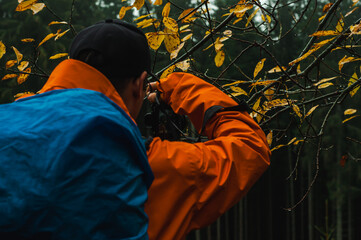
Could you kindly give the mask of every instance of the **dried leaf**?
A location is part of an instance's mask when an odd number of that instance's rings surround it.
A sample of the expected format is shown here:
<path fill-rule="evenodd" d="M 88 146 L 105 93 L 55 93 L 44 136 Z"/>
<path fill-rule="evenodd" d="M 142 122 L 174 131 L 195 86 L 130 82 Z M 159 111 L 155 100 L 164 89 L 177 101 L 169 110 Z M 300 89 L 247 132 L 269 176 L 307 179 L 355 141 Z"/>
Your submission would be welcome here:
<path fill-rule="evenodd" d="M 23 1 L 19 3 L 15 10 L 16 11 L 24 11 L 31 8 L 31 6 L 35 4 L 38 0 L 26 0 L 28 1 Z"/>
<path fill-rule="evenodd" d="M 286 70 L 286 67 L 283 67 L 282 65 L 282 67 L 277 66 L 268 71 L 268 73 L 272 73 L 283 72 L 281 71 L 283 70 L 284 71 Z M 282 69 L 282 70 L 281 69 L 282 68 Z"/>
<path fill-rule="evenodd" d="M 134 6 L 123 6 L 120 10 L 118 15 L 119 17 L 119 19 L 123 19 L 127 11 L 133 7 Z"/>
<path fill-rule="evenodd" d="M 187 35 L 183 38 L 182 39 L 181 41 L 184 42 L 190 39 L 193 35 L 193 33 L 191 33 Z"/>
<path fill-rule="evenodd" d="M 23 56 L 16 48 L 12 46 L 12 48 L 16 55 L 17 61 L 18 65 L 21 60 L 22 60 Z"/>
<path fill-rule="evenodd" d="M 68 56 L 68 53 L 59 53 L 57 54 L 52 56 L 48 59 L 55 60 L 53 59 L 58 59 L 63 57 Z"/>
<path fill-rule="evenodd" d="M 42 10 L 43 10 L 46 5 L 43 3 L 37 3 L 33 4 L 30 8 L 33 12 L 34 15 L 41 11 Z"/>
<path fill-rule="evenodd" d="M 350 78 L 348 83 L 348 87 L 355 83 L 358 79 L 357 73 L 355 71 L 354 73 L 351 78 Z M 351 91 L 350 92 L 350 96 L 352 97 L 356 94 L 360 87 L 361 86 L 359 86 L 355 88 Z"/>
<path fill-rule="evenodd" d="M 344 123 L 352 119 L 360 116 L 361 115 L 355 115 L 342 121 L 342 123 Z"/>
<path fill-rule="evenodd" d="M 264 64 L 264 63 L 266 59 L 267 58 L 264 58 L 260 60 L 257 64 L 254 71 L 254 79 L 258 74 L 263 68 Z"/>
<path fill-rule="evenodd" d="M 135 0 L 135 2 L 133 4 L 134 8 L 135 6 L 138 11 L 144 4 L 145 2 L 145 0 Z"/>
<path fill-rule="evenodd" d="M 162 16 L 164 17 L 168 17 L 170 12 L 170 7 L 171 5 L 169 1 L 167 4 L 166 3 L 162 11 Z"/>
<path fill-rule="evenodd" d="M 145 34 L 147 38 L 148 42 L 148 44 L 153 50 L 157 50 L 159 48 L 165 37 L 164 33 L 161 31 L 159 32 L 149 32 Z"/>
<path fill-rule="evenodd" d="M 160 78 L 161 79 L 165 78 L 174 71 L 175 67 L 175 65 L 173 65 L 171 66 L 165 70 L 162 74 Z"/>
<path fill-rule="evenodd" d="M 2 41 L 0 41 L 0 59 L 3 57 L 6 52 L 6 48 Z"/>
<path fill-rule="evenodd" d="M 265 108 L 263 109 L 269 110 L 273 108 L 283 106 L 287 106 L 289 103 L 287 99 L 273 99 L 275 100 L 265 102 L 263 106 Z"/>
<path fill-rule="evenodd" d="M 140 28 L 145 28 L 150 26 L 156 22 L 157 20 L 153 18 L 149 18 L 151 19 L 146 19 L 142 21 L 137 23 L 137 27 Z"/>
<path fill-rule="evenodd" d="M 163 20 L 163 22 L 166 28 L 173 32 L 178 32 L 178 26 L 177 21 L 169 17 L 164 17 Z"/>
<path fill-rule="evenodd" d="M 273 138 L 273 131 L 271 130 L 267 135 L 267 137 L 266 137 L 268 145 L 271 146 Z"/>
<path fill-rule="evenodd" d="M 334 3 L 327 3 L 329 4 L 325 4 L 323 8 L 323 12 L 325 13 L 328 12 L 328 11 L 331 7 L 333 4 Z"/>
<path fill-rule="evenodd" d="M 297 73 L 300 74 L 301 74 L 301 68 L 300 64 L 298 64 L 297 69 Z"/>
<path fill-rule="evenodd" d="M 63 36 L 69 31 L 71 30 L 69 29 L 59 34 L 57 34 L 54 40 L 55 41 L 62 37 Z"/>
<path fill-rule="evenodd" d="M 318 85 L 318 89 L 323 89 L 333 85 L 333 83 L 325 83 Z"/>
<path fill-rule="evenodd" d="M 152 15 L 150 14 L 145 14 L 147 15 L 143 15 L 133 20 L 135 21 L 142 20 L 140 19 L 146 18 Z"/>
<path fill-rule="evenodd" d="M 223 50 L 219 50 L 221 51 L 218 51 L 215 57 L 214 62 L 215 60 L 215 65 L 218 67 L 222 66 L 224 62 L 225 58 L 225 54 Z"/>
<path fill-rule="evenodd" d="M 152 4 L 158 6 L 162 5 L 162 0 L 157 0 Z"/>
<path fill-rule="evenodd" d="M 17 77 L 19 75 L 15 74 L 9 74 L 5 75 L 2 79 L 3 80 L 5 80 Z"/>
<path fill-rule="evenodd" d="M 320 48 L 314 48 L 312 49 L 311 49 L 307 52 L 305 54 L 289 63 L 290 66 L 294 65 L 294 64 L 299 62 L 305 59 L 313 53 L 319 49 Z"/>
<path fill-rule="evenodd" d="M 253 110 L 257 110 L 259 108 L 261 100 L 261 97 L 259 97 L 255 103 L 252 108 Z"/>
<path fill-rule="evenodd" d="M 247 27 L 256 14 L 259 10 L 259 8 L 257 9 L 248 17 L 247 22 L 245 26 Z"/>
<path fill-rule="evenodd" d="M 258 81 L 256 82 L 251 84 L 250 86 L 266 85 L 268 85 L 272 83 L 277 82 L 277 80 L 266 80 L 262 81 Z"/>
<path fill-rule="evenodd" d="M 346 17 L 350 15 L 356 10 L 359 8 L 357 7 L 353 9 L 352 10 L 345 14 L 345 18 Z"/>
<path fill-rule="evenodd" d="M 352 4 L 351 8 L 355 6 L 359 1 L 360 0 L 352 0 L 353 4 Z"/>
<path fill-rule="evenodd" d="M 62 22 L 57 21 L 53 21 L 49 23 L 48 26 L 59 24 L 69 24 L 65 21 L 60 21 Z"/>
<path fill-rule="evenodd" d="M 164 33 L 165 31 L 165 35 L 164 42 L 165 46 L 168 52 L 171 53 L 175 50 L 176 50 L 179 45 L 181 41 L 178 33 L 175 33 L 166 28 L 165 27 Z"/>
<path fill-rule="evenodd" d="M 243 90 L 243 89 L 239 87 L 231 86 L 230 88 L 233 92 L 238 93 L 240 93 L 240 95 L 244 95 L 248 96 L 247 92 Z"/>
<path fill-rule="evenodd" d="M 270 101 L 273 99 L 275 91 L 273 89 L 269 88 L 270 89 L 265 90 L 263 93 L 267 100 Z"/>
<path fill-rule="evenodd" d="M 37 47 L 41 46 L 42 44 L 49 40 L 57 35 L 58 34 L 51 33 L 49 34 L 41 41 Z"/>
<path fill-rule="evenodd" d="M 180 69 L 184 72 L 185 72 L 189 69 L 190 65 L 190 60 L 188 59 L 186 60 L 185 60 L 176 64 L 176 67 Z"/>
<path fill-rule="evenodd" d="M 340 33 L 342 33 L 344 26 L 343 16 L 342 15 L 338 22 L 336 26 L 336 31 Z"/>
<path fill-rule="evenodd" d="M 34 42 L 35 40 L 32 38 L 24 38 L 26 39 L 21 39 L 21 41 L 26 43 L 30 42 Z"/>
<path fill-rule="evenodd" d="M 36 94 L 32 92 L 21 92 L 23 93 L 18 93 L 15 95 L 14 96 L 15 99 L 17 99 L 21 97 L 27 96 L 31 96 Z"/>
<path fill-rule="evenodd" d="M 197 12 L 192 10 L 194 10 L 194 8 L 190 8 L 185 10 L 179 15 L 178 20 L 181 19 L 183 20 L 182 21 L 183 23 L 190 22 L 191 17 Z M 182 19 L 183 17 L 185 19 Z M 186 15 L 189 14 L 188 16 Z M 186 16 L 188 17 L 185 17 Z"/>
<path fill-rule="evenodd" d="M 292 104 L 292 108 L 293 110 L 299 118 L 302 118 L 302 113 L 301 113 L 299 108 L 296 104 Z"/>
<path fill-rule="evenodd" d="M 184 30 L 190 26 L 189 24 L 185 25 L 184 25 L 179 28 L 179 31 L 183 31 Z M 189 28 L 189 30 L 190 30 L 190 29 Z"/>
<path fill-rule="evenodd" d="M 289 141 L 287 145 L 290 145 L 296 141 L 298 139 L 295 137 Z"/>
<path fill-rule="evenodd" d="M 232 31 L 230 30 L 225 30 L 223 33 L 223 38 L 222 36 L 219 40 L 219 42 L 223 42 L 229 39 L 232 35 Z"/>
<path fill-rule="evenodd" d="M 308 113 L 304 116 L 307 117 L 313 113 L 314 110 L 315 112 L 315 109 L 320 105 L 317 105 L 313 107 L 307 112 Z"/>
<path fill-rule="evenodd" d="M 19 71 L 23 71 L 24 69 L 28 67 L 29 63 L 28 61 L 22 61 L 17 68 L 18 68 Z"/>
<path fill-rule="evenodd" d="M 339 76 L 334 76 L 336 77 L 326 78 L 325 78 L 321 80 L 314 84 L 313 85 L 313 86 L 317 86 L 329 81 L 330 81 L 338 77 Z"/>
<path fill-rule="evenodd" d="M 357 112 L 357 110 L 355 109 L 348 109 L 344 111 L 344 115 L 351 115 Z"/>
<path fill-rule="evenodd" d="M 6 62 L 6 69 L 13 67 L 17 62 L 17 60 L 10 60 Z"/>
<path fill-rule="evenodd" d="M 171 52 L 170 57 L 171 60 L 177 57 L 179 52 L 183 47 L 185 43 L 183 41 L 182 43 L 178 45 L 178 46 L 175 50 Z"/>
<path fill-rule="evenodd" d="M 315 37 L 325 36 L 340 35 L 340 33 L 336 31 L 332 30 L 324 30 L 322 31 L 318 31 L 310 35 L 311 36 L 317 36 Z"/>
<path fill-rule="evenodd" d="M 31 72 L 31 68 L 27 68 L 24 72 L 25 72 L 27 73 L 23 73 L 18 76 L 17 81 L 19 85 L 23 83 L 28 79 L 29 75 L 30 74 L 26 74 Z"/>
<path fill-rule="evenodd" d="M 235 81 L 235 82 L 223 85 L 222 86 L 223 88 L 229 86 L 231 86 L 242 83 L 245 83 L 247 81 Z"/>
<path fill-rule="evenodd" d="M 361 60 L 361 58 L 349 57 L 347 57 L 346 55 L 339 61 L 338 66 L 339 64 L 339 68 L 340 72 L 344 64 L 355 61 L 357 61 Z"/>
<path fill-rule="evenodd" d="M 242 18 L 246 12 L 247 11 L 253 8 L 253 4 L 241 4 L 243 5 L 238 5 L 233 9 L 230 10 L 230 12 L 234 12 L 234 14 L 235 14 L 237 18 Z"/>

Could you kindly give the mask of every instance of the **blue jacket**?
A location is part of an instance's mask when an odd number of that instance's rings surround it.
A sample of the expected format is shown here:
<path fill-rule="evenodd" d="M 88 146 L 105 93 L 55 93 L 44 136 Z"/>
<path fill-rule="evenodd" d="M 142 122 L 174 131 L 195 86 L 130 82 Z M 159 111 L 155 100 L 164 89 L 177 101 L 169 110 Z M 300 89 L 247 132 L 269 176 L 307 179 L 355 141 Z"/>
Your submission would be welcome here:
<path fill-rule="evenodd" d="M 140 133 L 134 122 L 124 110 L 100 92 L 83 89 L 65 89 L 55 90 L 19 100 L 10 104 L 0 105 L 0 236 L 13 236 L 11 232 L 16 233 L 18 237 L 56 239 L 148 239 L 147 234 L 148 219 L 142 207 L 147 199 L 147 191 L 154 177 L 148 163 L 146 152 Z"/>

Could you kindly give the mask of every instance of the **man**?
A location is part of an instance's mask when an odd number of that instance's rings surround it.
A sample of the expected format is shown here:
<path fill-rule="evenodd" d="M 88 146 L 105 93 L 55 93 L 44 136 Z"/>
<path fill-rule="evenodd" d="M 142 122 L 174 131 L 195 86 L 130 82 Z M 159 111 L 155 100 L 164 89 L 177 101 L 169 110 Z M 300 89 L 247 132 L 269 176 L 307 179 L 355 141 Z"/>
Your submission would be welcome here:
<path fill-rule="evenodd" d="M 137 117 L 145 95 L 144 81 L 150 68 L 150 57 L 147 42 L 143 33 L 133 26 L 119 21 L 107 20 L 83 30 L 72 42 L 70 57 L 76 56 L 80 60 L 70 59 L 64 61 L 55 68 L 45 85 L 37 95 L 21 99 L 13 103 L 0 106 L 0 239 L 147 239 L 148 218 L 144 211 L 144 204 L 147 198 L 147 191 L 152 182 L 153 176 L 147 160 L 146 151 L 141 135 L 133 119 Z"/>

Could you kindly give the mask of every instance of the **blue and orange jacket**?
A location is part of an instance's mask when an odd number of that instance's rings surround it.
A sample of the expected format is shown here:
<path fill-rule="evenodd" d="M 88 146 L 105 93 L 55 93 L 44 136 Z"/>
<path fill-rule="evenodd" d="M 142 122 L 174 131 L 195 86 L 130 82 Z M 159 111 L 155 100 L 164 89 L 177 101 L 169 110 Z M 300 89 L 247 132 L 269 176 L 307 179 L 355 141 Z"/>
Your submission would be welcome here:
<path fill-rule="evenodd" d="M 101 73 L 85 64 L 74 60 L 68 60 L 59 65 L 51 75 L 41 94 L 21 99 L 13 103 L 0 106 L 0 239 L 147 239 L 148 218 L 144 211 L 144 204 L 147 199 L 147 191 L 152 181 L 153 176 L 147 160 L 146 151 L 139 129 L 130 117 L 122 100 L 111 84 Z"/>
<path fill-rule="evenodd" d="M 174 73 L 159 82 L 158 88 L 162 93 L 162 98 L 177 114 L 187 114 L 197 130 L 201 132 L 204 126 L 203 134 L 208 137 L 209 141 L 195 144 L 173 141 L 163 141 L 159 138 L 154 138 L 147 151 L 149 162 L 154 175 L 154 180 L 148 191 L 148 200 L 145 205 L 145 210 L 149 218 L 149 226 L 148 230 L 149 238 L 153 240 L 184 239 L 191 230 L 203 227 L 213 222 L 242 198 L 268 167 L 270 162 L 270 151 L 264 133 L 247 112 L 231 111 L 224 111 L 229 107 L 237 106 L 236 102 L 214 86 L 190 74 L 184 73 Z M 50 79 L 40 92 L 46 92 L 58 89 L 83 88 L 101 92 L 127 112 L 125 105 L 108 80 L 93 68 L 75 60 L 66 60 L 58 66 L 52 74 L 57 80 Z M 76 81 L 59 81 L 68 75 L 77 76 Z M 97 83 L 93 82 L 94 76 L 97 76 Z"/>

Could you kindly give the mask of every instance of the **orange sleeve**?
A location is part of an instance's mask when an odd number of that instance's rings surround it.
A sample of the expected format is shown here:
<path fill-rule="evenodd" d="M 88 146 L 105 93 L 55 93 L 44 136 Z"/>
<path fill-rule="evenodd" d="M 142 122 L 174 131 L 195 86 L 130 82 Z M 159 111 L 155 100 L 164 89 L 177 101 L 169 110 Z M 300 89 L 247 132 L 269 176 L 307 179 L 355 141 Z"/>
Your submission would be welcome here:
<path fill-rule="evenodd" d="M 194 143 L 162 141 L 158 137 L 153 140 L 148 151 L 148 157 L 155 179 L 149 190 L 149 198 L 146 204 L 146 211 L 149 217 L 149 239 L 184 239 L 187 233 L 192 230 L 210 224 L 241 199 L 267 168 L 269 164 L 270 152 L 263 132 L 247 112 L 229 111 L 222 111 L 215 114 L 210 120 L 206 122 L 204 132 L 210 140 L 205 143 Z M 188 115 L 197 130 L 201 129 L 206 111 L 214 106 L 231 107 L 238 104 L 221 91 L 212 85 L 190 74 L 182 73 L 174 73 L 167 78 L 161 80 L 158 88 L 163 92 L 163 100 L 170 105 L 176 113 Z"/>

